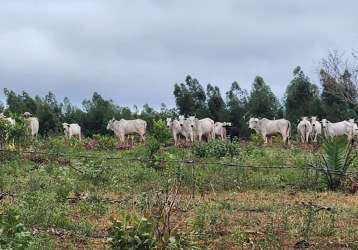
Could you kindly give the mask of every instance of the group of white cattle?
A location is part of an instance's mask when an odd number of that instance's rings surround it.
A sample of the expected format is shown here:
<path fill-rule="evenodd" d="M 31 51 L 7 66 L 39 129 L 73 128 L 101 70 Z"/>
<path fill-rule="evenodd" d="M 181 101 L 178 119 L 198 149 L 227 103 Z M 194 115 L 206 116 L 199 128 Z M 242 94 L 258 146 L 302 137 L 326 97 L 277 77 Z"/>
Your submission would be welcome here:
<path fill-rule="evenodd" d="M 210 140 L 218 137 L 223 140 L 226 138 L 226 128 L 232 125 L 228 122 L 215 122 L 209 118 L 199 119 L 194 116 L 186 117 L 182 115 L 177 119 L 167 118 L 166 124 L 173 137 L 175 145 L 179 144 L 180 139 L 184 139 L 187 142 L 202 141 L 203 139 Z M 332 138 L 336 136 L 346 136 L 350 142 L 358 136 L 358 127 L 353 118 L 351 119 L 335 123 L 330 122 L 323 118 L 321 122 L 314 116 L 312 117 L 303 117 L 297 126 L 297 130 L 300 136 L 302 143 L 317 142 L 317 138 L 322 135 L 326 138 Z M 281 135 L 285 144 L 289 143 L 291 132 L 291 122 L 285 119 L 271 120 L 265 118 L 261 119 L 257 118 L 250 118 L 248 124 L 250 129 L 255 130 L 255 132 L 263 137 L 265 143 L 272 142 L 272 136 L 279 134 Z M 124 143 L 128 143 L 128 137 L 132 134 L 139 134 L 141 142 L 145 140 L 147 126 L 147 122 L 141 119 L 130 120 L 122 119 L 118 121 L 113 118 L 108 122 L 107 129 L 113 131 L 120 141 Z M 34 117 L 26 111 L 23 116 L 32 137 L 36 137 L 39 130 L 39 123 L 38 118 Z M 71 139 L 73 137 L 78 137 L 81 141 L 81 127 L 75 123 L 70 124 L 63 123 L 65 138 Z M 15 125 L 15 120 L 0 113 L 0 119 L 6 119 L 11 125 Z"/>
<path fill-rule="evenodd" d="M 354 120 L 355 119 L 351 119 L 339 122 L 333 123 L 326 119 L 322 119 L 322 122 L 318 121 L 317 117 L 310 117 L 312 118 L 303 117 L 298 126 L 298 131 L 301 136 L 301 143 L 308 143 L 311 138 L 313 142 L 317 142 L 317 136 L 322 134 L 326 138 L 332 138 L 338 136 L 346 136 L 349 142 L 354 140 L 358 135 L 358 127 Z"/>
<path fill-rule="evenodd" d="M 310 118 L 304 116 L 297 126 L 298 135 L 299 133 L 302 143 L 317 142 L 317 138 L 322 135 L 326 138 L 332 138 L 338 136 L 347 136 L 349 142 L 354 140 L 358 135 L 358 127 L 353 118 L 347 121 L 343 121 L 335 123 L 330 122 L 326 119 L 322 119 L 322 123 L 314 116 Z M 261 134 L 265 142 L 265 143 L 272 142 L 272 136 L 280 133 L 283 139 L 284 143 L 288 144 L 291 132 L 291 124 L 287 119 L 270 120 L 265 118 L 261 119 L 255 118 L 250 118 L 249 123 L 249 128 L 255 130 L 257 134 Z"/>
<path fill-rule="evenodd" d="M 185 117 L 180 115 L 179 118 L 175 119 L 167 118 L 167 126 L 171 133 L 173 137 L 175 145 L 178 145 L 180 138 L 184 138 L 186 142 L 192 142 L 195 140 L 201 141 L 204 139 L 208 140 L 213 139 L 217 136 L 223 140 L 226 138 L 226 126 L 231 126 L 231 124 L 224 122 L 225 123 L 217 122 L 216 123 L 210 118 L 199 119 L 194 116 Z"/>

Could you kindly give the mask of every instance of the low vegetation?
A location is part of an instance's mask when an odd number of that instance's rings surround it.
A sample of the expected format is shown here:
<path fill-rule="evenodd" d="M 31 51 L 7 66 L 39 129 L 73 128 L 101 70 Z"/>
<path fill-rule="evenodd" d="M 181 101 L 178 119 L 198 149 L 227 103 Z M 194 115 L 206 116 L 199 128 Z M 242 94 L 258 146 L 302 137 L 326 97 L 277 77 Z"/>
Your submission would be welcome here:
<path fill-rule="evenodd" d="M 296 247 L 317 249 L 356 249 L 358 240 L 358 202 L 352 186 L 356 185 L 358 165 L 355 148 L 346 149 L 346 143 L 339 140 L 333 143 L 327 143 L 320 149 L 295 146 L 284 148 L 278 144 L 268 147 L 257 146 L 257 141 L 226 142 L 218 141 L 196 144 L 190 149 L 169 147 L 168 137 L 159 136 L 164 131 L 164 125 L 159 122 L 155 125 L 158 132 L 152 134 L 145 144 L 137 144 L 132 149 L 118 150 L 114 138 L 96 135 L 81 142 L 75 140 L 65 141 L 61 136 L 35 140 L 30 146 L 18 144 L 19 151 L 6 151 L 1 153 L 0 184 L 0 247 L 7 249 L 103 249 L 107 248 L 120 249 L 289 249 Z M 333 188 L 327 178 L 327 173 L 339 179 L 339 184 Z"/>

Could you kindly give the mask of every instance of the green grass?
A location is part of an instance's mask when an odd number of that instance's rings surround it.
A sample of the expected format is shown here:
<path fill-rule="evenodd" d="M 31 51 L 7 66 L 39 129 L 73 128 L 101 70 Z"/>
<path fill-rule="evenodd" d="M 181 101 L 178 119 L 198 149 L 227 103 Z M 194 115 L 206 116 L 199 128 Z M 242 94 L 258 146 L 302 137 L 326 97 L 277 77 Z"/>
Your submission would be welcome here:
<path fill-rule="evenodd" d="M 106 239 L 113 217 L 119 217 L 125 213 L 141 214 L 155 219 L 158 214 L 158 208 L 163 202 L 164 196 L 175 185 L 179 187 L 180 197 L 172 213 L 171 223 L 174 245 L 216 249 L 249 249 L 253 248 L 274 249 L 281 248 L 292 249 L 295 243 L 302 239 L 308 217 L 308 210 L 299 206 L 301 202 L 311 202 L 324 206 L 334 207 L 334 214 L 329 212 L 321 212 L 310 218 L 312 227 L 308 229 L 309 241 L 320 249 L 329 249 L 340 248 L 348 244 L 353 250 L 358 239 L 358 214 L 356 197 L 341 191 L 333 193 L 327 192 L 320 177 L 315 171 L 306 169 L 307 163 L 313 160 L 317 153 L 294 146 L 288 149 L 275 145 L 271 147 L 260 147 L 250 143 L 241 145 L 239 155 L 233 158 L 228 156 L 219 159 L 215 157 L 199 158 L 194 157 L 190 149 L 179 149 L 171 146 L 159 149 L 158 157 L 168 162 L 160 162 L 161 166 L 159 170 L 152 168 L 144 161 L 131 161 L 119 159 L 102 160 L 106 157 L 143 157 L 146 153 L 145 145 L 138 145 L 134 149 L 123 151 L 108 149 L 113 142 L 104 138 L 100 149 L 85 150 L 84 145 L 74 141 L 66 145 L 60 137 L 35 142 L 31 150 L 39 152 L 60 153 L 76 155 L 92 155 L 98 159 L 70 158 L 66 161 L 57 161 L 55 156 L 41 155 L 34 157 L 24 154 L 7 153 L 1 156 L 0 181 L 1 194 L 6 194 L 0 201 L 0 214 L 15 213 L 27 230 L 33 232 L 31 248 L 35 249 L 88 248 L 102 249 L 108 247 Z M 221 165 L 216 162 L 237 164 L 241 166 L 260 166 L 260 169 Z M 188 164 L 177 162 L 184 159 L 194 159 L 198 164 Z M 295 167 L 290 169 L 271 169 L 272 166 Z M 357 171 L 358 165 L 356 161 L 351 171 Z"/>

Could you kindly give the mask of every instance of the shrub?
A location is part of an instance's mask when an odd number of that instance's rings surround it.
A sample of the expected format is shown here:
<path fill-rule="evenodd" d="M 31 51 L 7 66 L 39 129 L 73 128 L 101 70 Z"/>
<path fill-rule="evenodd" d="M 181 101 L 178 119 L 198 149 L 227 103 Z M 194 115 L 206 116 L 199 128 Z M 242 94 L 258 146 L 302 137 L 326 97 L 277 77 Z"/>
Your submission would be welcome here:
<path fill-rule="evenodd" d="M 159 119 L 161 120 L 154 121 L 154 125 L 152 135 L 159 143 L 166 143 L 170 140 L 171 136 L 166 126 L 166 124 L 163 120 Z"/>
<path fill-rule="evenodd" d="M 140 217 L 136 215 L 132 214 L 127 214 L 123 216 L 122 220 L 113 220 L 111 228 L 109 230 L 109 234 L 108 241 L 113 249 L 139 249 L 143 250 L 150 249 L 154 248 L 155 240 L 153 226 L 152 222 L 144 217 Z"/>
<path fill-rule="evenodd" d="M 254 133 L 250 135 L 250 140 L 253 144 L 258 146 L 259 145 L 263 144 L 264 142 L 262 136 L 261 136 L 258 134 Z"/>
<path fill-rule="evenodd" d="M 3 149 L 6 143 L 13 142 L 19 146 L 27 146 L 29 141 L 29 136 L 28 134 L 26 125 L 21 121 L 17 122 L 15 125 L 11 125 L 8 121 L 4 119 L 0 119 L 0 149 Z"/>
<path fill-rule="evenodd" d="M 147 164 L 148 167 L 152 167 L 155 169 L 160 169 L 161 167 L 161 158 L 159 154 L 160 146 L 160 142 L 154 137 L 149 137 L 146 141 L 146 145 L 145 143 L 146 149 L 146 153 L 145 153 L 148 159 L 148 163 Z"/>
<path fill-rule="evenodd" d="M 357 155 L 352 155 L 352 145 L 344 138 L 335 138 L 325 142 L 322 147 L 323 149 L 323 153 L 320 157 L 315 163 L 310 165 L 315 168 L 322 173 L 325 183 L 328 189 L 332 190 L 336 190 L 341 187 L 343 181 L 346 177 L 347 172 L 348 168 L 352 166 L 353 162 Z"/>
<path fill-rule="evenodd" d="M 19 220 L 20 216 L 14 211 L 10 210 L 4 214 L 0 214 L 0 249 L 27 249 L 32 243 L 32 239 L 31 234 Z"/>

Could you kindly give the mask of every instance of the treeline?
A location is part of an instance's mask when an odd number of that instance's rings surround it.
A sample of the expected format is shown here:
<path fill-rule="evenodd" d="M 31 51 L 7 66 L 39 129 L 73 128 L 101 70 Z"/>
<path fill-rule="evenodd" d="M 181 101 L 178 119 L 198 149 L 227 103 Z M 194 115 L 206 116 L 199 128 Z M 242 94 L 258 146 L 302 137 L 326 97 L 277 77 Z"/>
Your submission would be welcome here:
<path fill-rule="evenodd" d="M 38 96 L 32 97 L 26 92 L 19 93 L 6 89 L 4 91 L 7 107 L 5 111 L 9 115 L 21 114 L 27 111 L 38 117 L 40 122 L 40 134 L 47 135 L 62 132 L 61 122 L 72 122 L 80 124 L 85 135 L 100 134 L 107 133 L 106 127 L 107 123 L 112 117 L 130 119 L 140 118 L 147 121 L 149 130 L 152 128 L 153 120 L 169 117 L 175 117 L 179 114 L 194 115 L 200 118 L 209 117 L 216 121 L 229 121 L 239 128 L 243 137 L 249 134 L 247 122 L 250 117 L 265 117 L 271 119 L 286 118 L 296 125 L 301 116 L 311 116 L 315 115 L 321 118 L 326 118 L 333 122 L 351 118 L 356 118 L 358 114 L 357 70 L 335 51 L 322 60 L 320 71 L 320 81 L 321 89 L 308 78 L 300 67 L 296 67 L 293 71 L 292 79 L 286 89 L 284 98 L 280 101 L 272 91 L 270 87 L 261 76 L 255 76 L 250 92 L 242 88 L 238 82 L 233 82 L 227 92 L 222 93 L 218 87 L 211 84 L 204 85 L 200 84 L 199 80 L 188 75 L 183 83 L 175 83 L 173 93 L 175 98 L 176 108 L 167 108 L 163 103 L 160 110 L 156 110 L 148 105 L 144 105 L 140 112 L 137 107 L 131 108 L 118 106 L 111 100 L 106 100 L 98 93 L 94 93 L 91 99 L 84 100 L 81 107 L 74 106 L 67 97 L 59 102 L 52 92 L 43 97 Z"/>

